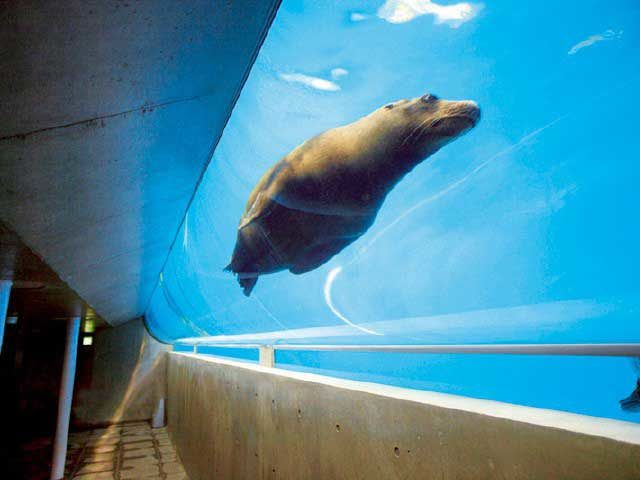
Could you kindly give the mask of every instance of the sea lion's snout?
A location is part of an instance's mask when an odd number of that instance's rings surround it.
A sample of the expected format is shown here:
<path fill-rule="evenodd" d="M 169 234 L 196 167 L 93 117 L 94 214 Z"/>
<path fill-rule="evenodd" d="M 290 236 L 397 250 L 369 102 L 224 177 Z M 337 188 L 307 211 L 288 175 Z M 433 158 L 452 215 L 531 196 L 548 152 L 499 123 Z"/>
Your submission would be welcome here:
<path fill-rule="evenodd" d="M 463 101 L 451 101 L 445 108 L 444 116 L 450 118 L 466 120 L 470 123 L 470 128 L 473 128 L 479 121 L 481 116 L 481 112 L 480 108 L 476 102 L 469 100 L 465 100 Z"/>
<path fill-rule="evenodd" d="M 467 132 L 476 126 L 480 119 L 481 115 L 481 111 L 477 103 L 469 100 L 463 101 L 441 101 L 440 109 L 437 114 L 438 118 L 434 124 L 438 132 L 444 137 L 455 138 Z"/>
<path fill-rule="evenodd" d="M 472 121 L 474 127 L 479 121 L 481 116 L 481 112 L 480 108 L 477 103 L 473 101 L 468 100 L 464 101 L 458 103 L 462 104 L 460 108 L 460 114 L 463 116 L 468 118 Z"/>

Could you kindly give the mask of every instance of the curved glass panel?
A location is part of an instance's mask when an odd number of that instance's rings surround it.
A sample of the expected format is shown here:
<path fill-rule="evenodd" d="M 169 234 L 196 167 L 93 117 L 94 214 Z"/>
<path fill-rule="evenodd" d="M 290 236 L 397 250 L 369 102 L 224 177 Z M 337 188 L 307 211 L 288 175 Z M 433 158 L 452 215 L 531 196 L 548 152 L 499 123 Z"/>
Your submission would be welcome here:
<path fill-rule="evenodd" d="M 356 343 L 549 343 L 636 342 L 640 339 L 638 268 L 640 264 L 640 228 L 638 218 L 640 170 L 635 139 L 638 126 L 640 71 L 639 41 L 640 7 L 635 1 L 553 3 L 496 1 L 484 4 L 406 0 L 336 3 L 284 0 L 190 208 L 147 311 L 147 323 L 154 334 L 167 341 L 196 336 L 214 336 L 217 342 Z M 430 112 L 421 124 L 409 123 L 378 142 L 383 127 L 352 127 L 344 142 L 316 140 L 299 170 L 278 167 L 250 197 L 264 173 L 296 147 L 324 131 L 354 122 L 379 109 L 393 116 L 394 127 L 422 108 Z M 351 220 L 374 204 L 359 182 L 339 183 L 340 175 L 354 175 L 368 185 L 399 174 L 388 165 L 381 170 L 361 165 L 379 165 L 378 149 L 395 149 L 423 141 L 415 168 L 398 181 L 372 215 L 370 229 Z M 233 274 L 222 270 L 230 264 L 239 229 L 259 225 L 253 250 L 262 253 L 249 267 L 244 255 L 240 280 L 259 267 L 286 264 L 291 250 L 297 248 L 295 270 L 261 274 L 249 297 L 245 295 Z M 591 372 L 616 378 L 618 391 L 632 389 L 633 372 L 628 361 L 588 359 L 603 368 L 587 366 L 581 381 L 587 382 Z M 483 117 L 467 134 L 458 136 L 478 119 L 466 103 L 467 124 L 435 117 L 448 100 L 468 100 L 479 103 Z M 328 216 L 351 219 L 329 233 L 344 243 L 315 242 Z M 552 368 L 556 360 L 547 357 L 518 362 L 525 378 L 532 368 Z M 332 175 L 326 156 L 340 165 L 353 165 L 357 172 Z M 420 382 L 419 368 L 408 367 L 403 385 Z M 619 417 L 615 403 L 609 411 L 573 409 L 570 404 L 562 408 Z M 364 357 L 372 365 L 395 361 L 379 353 Z M 315 183 L 299 183 L 305 167 L 317 174 Z M 293 187 L 269 187 L 284 175 Z M 286 363 L 295 364 L 303 355 L 289 352 Z M 415 99 L 410 110 L 401 99 Z M 310 367 L 323 368 L 320 359 Z M 443 134 L 450 144 L 439 144 Z"/>

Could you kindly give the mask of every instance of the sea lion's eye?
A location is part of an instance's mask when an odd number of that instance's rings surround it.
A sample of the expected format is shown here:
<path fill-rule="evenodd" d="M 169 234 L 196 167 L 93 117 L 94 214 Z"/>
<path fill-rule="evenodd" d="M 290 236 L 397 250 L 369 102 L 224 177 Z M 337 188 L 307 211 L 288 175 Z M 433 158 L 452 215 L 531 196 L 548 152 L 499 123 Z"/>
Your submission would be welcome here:
<path fill-rule="evenodd" d="M 391 104 L 384 105 L 386 106 L 383 108 L 388 109 L 392 109 L 394 106 L 395 105 L 391 103 Z"/>
<path fill-rule="evenodd" d="M 438 100 L 438 98 L 436 95 L 430 94 L 425 94 L 425 95 L 421 97 L 421 100 L 426 103 L 430 103 L 429 102 Z"/>

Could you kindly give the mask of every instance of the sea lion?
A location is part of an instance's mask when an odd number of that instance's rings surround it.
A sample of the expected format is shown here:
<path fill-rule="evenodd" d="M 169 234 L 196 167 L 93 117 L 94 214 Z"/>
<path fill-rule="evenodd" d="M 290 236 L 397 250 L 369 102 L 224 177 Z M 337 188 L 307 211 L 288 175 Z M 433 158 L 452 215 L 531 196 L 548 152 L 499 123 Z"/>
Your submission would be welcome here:
<path fill-rule="evenodd" d="M 237 239 L 230 263 L 224 270 L 235 273 L 245 295 L 249 296 L 259 276 L 287 269 L 294 274 L 302 274 L 321 266 L 368 230 L 391 189 L 418 164 L 447 144 L 473 128 L 480 119 L 480 109 L 474 101 L 444 101 L 433 95 L 427 94 L 417 98 L 393 102 L 350 124 L 329 130 L 303 143 L 269 169 L 251 192 L 237 230 Z"/>

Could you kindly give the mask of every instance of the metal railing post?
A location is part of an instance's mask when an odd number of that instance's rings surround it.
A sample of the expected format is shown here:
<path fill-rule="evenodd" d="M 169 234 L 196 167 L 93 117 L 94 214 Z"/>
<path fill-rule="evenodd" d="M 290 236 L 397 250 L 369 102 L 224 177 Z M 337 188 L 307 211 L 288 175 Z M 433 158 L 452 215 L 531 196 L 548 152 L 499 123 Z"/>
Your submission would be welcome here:
<path fill-rule="evenodd" d="M 51 480 L 58 480 L 63 479 L 66 459 L 70 415 L 72 403 L 75 372 L 80 321 L 80 317 L 74 317 L 67 320 L 67 333 L 62 376 L 59 393 L 58 406 L 58 413 L 52 463 Z"/>
<path fill-rule="evenodd" d="M 268 345 L 259 347 L 259 364 L 262 366 L 272 368 L 275 366 L 275 351 L 273 347 Z"/>

